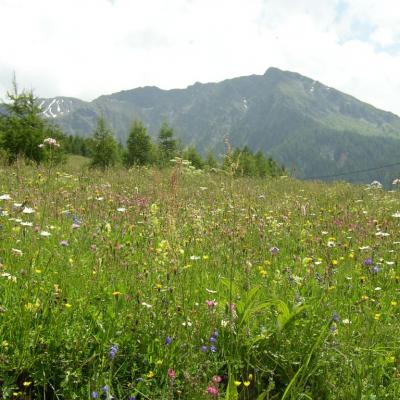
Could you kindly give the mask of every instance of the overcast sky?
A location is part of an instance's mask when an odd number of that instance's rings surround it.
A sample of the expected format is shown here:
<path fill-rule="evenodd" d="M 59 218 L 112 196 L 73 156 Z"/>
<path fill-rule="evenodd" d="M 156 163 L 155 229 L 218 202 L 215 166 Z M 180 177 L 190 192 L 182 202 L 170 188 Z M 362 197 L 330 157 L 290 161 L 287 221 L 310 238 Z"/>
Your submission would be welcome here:
<path fill-rule="evenodd" d="M 147 85 L 154 85 L 165 89 L 186 87 L 197 81 L 206 82 L 253 74 L 262 74 L 271 66 L 298 72 L 357 97 L 380 108 L 400 114 L 400 0 L 0 0 L 0 99 L 4 99 L 15 71 L 19 86 L 30 89 L 39 97 L 70 96 L 91 100 L 100 95 Z"/>

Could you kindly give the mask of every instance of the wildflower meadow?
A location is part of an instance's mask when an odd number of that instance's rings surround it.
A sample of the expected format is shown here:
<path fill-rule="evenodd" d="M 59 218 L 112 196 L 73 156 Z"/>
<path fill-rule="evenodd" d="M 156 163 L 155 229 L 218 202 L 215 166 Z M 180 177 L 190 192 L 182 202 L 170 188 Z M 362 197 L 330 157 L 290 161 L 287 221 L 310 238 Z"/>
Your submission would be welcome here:
<path fill-rule="evenodd" d="M 99 172 L 80 164 L 29 166 L 19 163 L 0 168 L 0 399 L 224 399 L 253 400 L 280 399 L 400 399 L 400 286 L 399 253 L 400 193 L 375 187 L 297 181 L 289 177 L 264 178 L 239 178 L 224 172 L 199 172 L 180 163 L 164 171 L 149 167 L 127 169 L 115 168 Z"/>

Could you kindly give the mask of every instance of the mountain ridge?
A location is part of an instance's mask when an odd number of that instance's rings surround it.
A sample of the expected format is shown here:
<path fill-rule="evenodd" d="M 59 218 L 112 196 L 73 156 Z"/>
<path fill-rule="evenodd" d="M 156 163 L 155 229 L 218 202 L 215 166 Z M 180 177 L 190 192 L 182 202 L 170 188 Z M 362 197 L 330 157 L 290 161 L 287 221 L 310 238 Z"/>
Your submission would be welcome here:
<path fill-rule="evenodd" d="M 117 92 L 107 95 L 102 95 L 89 102 L 71 98 L 41 99 L 49 117 L 53 119 L 67 134 L 90 135 L 100 114 L 104 116 L 121 142 L 125 142 L 133 119 L 140 119 L 148 129 L 151 136 L 156 139 L 162 121 L 167 121 L 185 145 L 193 144 L 203 155 L 209 150 L 219 153 L 224 153 L 224 137 L 228 135 L 233 146 L 248 146 L 255 151 L 260 150 L 287 165 L 296 165 L 299 177 L 315 176 L 315 169 L 339 172 L 354 165 L 354 156 L 361 157 L 357 164 L 362 165 L 367 154 L 371 166 L 384 161 L 393 162 L 388 157 L 396 157 L 400 152 L 400 118 L 392 112 L 382 110 L 296 72 L 286 71 L 271 66 L 263 75 L 252 75 L 227 79 L 220 82 L 196 83 L 185 88 L 165 90 L 154 86 L 146 86 Z M 372 177 L 368 175 L 354 179 L 356 181 L 366 181 Z M 371 153 L 372 142 L 375 149 L 379 148 L 380 154 Z M 380 179 L 392 179 L 387 174 Z M 361 147 L 362 153 L 352 146 Z"/>

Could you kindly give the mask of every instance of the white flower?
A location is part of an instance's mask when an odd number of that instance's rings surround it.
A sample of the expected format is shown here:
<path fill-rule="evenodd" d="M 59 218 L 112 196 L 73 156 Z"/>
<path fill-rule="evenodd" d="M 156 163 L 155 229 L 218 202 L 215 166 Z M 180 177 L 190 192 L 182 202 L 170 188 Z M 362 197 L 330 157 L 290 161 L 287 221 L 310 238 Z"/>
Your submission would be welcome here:
<path fill-rule="evenodd" d="M 198 260 L 201 258 L 198 256 L 192 255 L 191 257 L 190 255 L 190 260 Z"/>
<path fill-rule="evenodd" d="M 20 222 L 21 226 L 33 227 L 32 226 L 34 225 L 30 222 L 26 222 L 22 221 Z"/>
<path fill-rule="evenodd" d="M 43 147 L 44 145 L 48 145 L 50 147 L 60 147 L 60 145 L 58 144 L 56 139 L 50 137 L 43 140 L 43 144 L 39 145 L 39 147 Z"/>
<path fill-rule="evenodd" d="M 0 196 L 0 200 L 11 200 L 11 196 L 8 194 L 4 194 Z"/>
<path fill-rule="evenodd" d="M 385 232 L 379 231 L 378 232 L 377 231 L 375 235 L 377 236 L 384 237 L 386 237 L 390 235 L 390 234 Z"/>
<path fill-rule="evenodd" d="M 327 244 L 328 247 L 332 248 L 336 246 L 335 242 L 333 241 L 328 241 Z"/>
<path fill-rule="evenodd" d="M 342 322 L 342 323 L 348 325 L 346 324 L 351 324 L 351 321 L 350 320 L 346 318 L 347 319 L 343 319 Z"/>
<path fill-rule="evenodd" d="M 11 282 L 16 282 L 17 280 L 17 278 L 9 273 L 5 272 L 1 274 L 1 276 L 7 278 L 7 279 L 13 281 Z"/>
<path fill-rule="evenodd" d="M 11 251 L 14 255 L 21 256 L 23 255 L 23 252 L 22 251 L 18 249 L 12 248 Z"/>
<path fill-rule="evenodd" d="M 366 251 L 370 249 L 370 246 L 363 246 L 358 248 L 360 249 L 358 250 L 365 251 Z"/>
<path fill-rule="evenodd" d="M 400 212 L 398 211 L 396 211 L 393 215 L 392 213 L 392 217 L 396 218 L 400 218 Z"/>
<path fill-rule="evenodd" d="M 35 210 L 29 207 L 24 207 L 24 210 L 23 208 L 22 213 L 26 214 L 30 214 L 35 213 Z"/>
<path fill-rule="evenodd" d="M 382 189 L 383 186 L 382 185 L 380 182 L 375 180 L 376 181 L 371 182 L 368 186 L 368 188 L 378 189 Z"/>
<path fill-rule="evenodd" d="M 218 292 L 216 290 L 212 290 L 207 288 L 205 289 L 208 293 L 213 294 L 214 294 Z"/>
<path fill-rule="evenodd" d="M 152 305 L 144 302 L 140 303 L 147 308 L 152 308 Z"/>
<path fill-rule="evenodd" d="M 125 212 L 126 210 L 126 208 L 124 207 L 121 207 L 117 208 L 117 211 L 120 212 Z"/>
<path fill-rule="evenodd" d="M 51 236 L 51 233 L 47 231 L 41 231 L 40 234 L 40 236 L 44 237 L 48 237 Z"/>

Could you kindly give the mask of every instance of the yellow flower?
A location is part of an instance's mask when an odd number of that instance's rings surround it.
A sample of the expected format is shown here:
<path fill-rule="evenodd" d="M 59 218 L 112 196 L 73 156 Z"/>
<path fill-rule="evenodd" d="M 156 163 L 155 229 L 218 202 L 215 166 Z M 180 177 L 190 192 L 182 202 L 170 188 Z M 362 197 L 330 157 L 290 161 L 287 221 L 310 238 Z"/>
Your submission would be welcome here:
<path fill-rule="evenodd" d="M 242 382 L 240 381 L 234 381 L 235 386 L 237 386 L 237 387 L 241 385 Z"/>
<path fill-rule="evenodd" d="M 249 386 L 251 382 L 249 381 L 244 381 L 243 383 L 245 387 L 248 387 Z"/>
<path fill-rule="evenodd" d="M 24 387 L 28 387 L 33 383 L 29 381 L 25 381 L 24 383 L 23 381 L 23 385 Z"/>
<path fill-rule="evenodd" d="M 398 302 L 397 304 L 397 301 L 393 301 L 395 300 L 391 301 L 390 305 L 391 303 L 391 306 L 397 306 Z"/>
<path fill-rule="evenodd" d="M 338 263 L 338 261 L 336 260 L 332 260 L 332 265 L 337 265 Z"/>
<path fill-rule="evenodd" d="M 158 283 L 155 285 L 156 290 L 157 288 L 159 291 L 162 287 L 162 284 Z"/>
<path fill-rule="evenodd" d="M 380 320 L 381 316 L 382 315 L 378 313 L 374 315 L 374 319 L 376 320 Z"/>
<path fill-rule="evenodd" d="M 115 291 L 111 294 L 116 297 L 122 294 L 120 291 Z"/>
<path fill-rule="evenodd" d="M 149 371 L 147 375 L 146 375 L 148 379 L 149 379 L 153 378 L 155 374 L 154 373 L 153 371 Z"/>
<path fill-rule="evenodd" d="M 267 271 L 263 269 L 262 268 L 259 272 L 262 278 L 265 278 L 267 275 Z"/>
<path fill-rule="evenodd" d="M 249 374 L 248 378 L 251 382 L 253 379 L 253 374 Z"/>
<path fill-rule="evenodd" d="M 71 308 L 73 306 L 71 304 L 67 303 L 66 303 L 63 305 L 67 308 Z"/>

